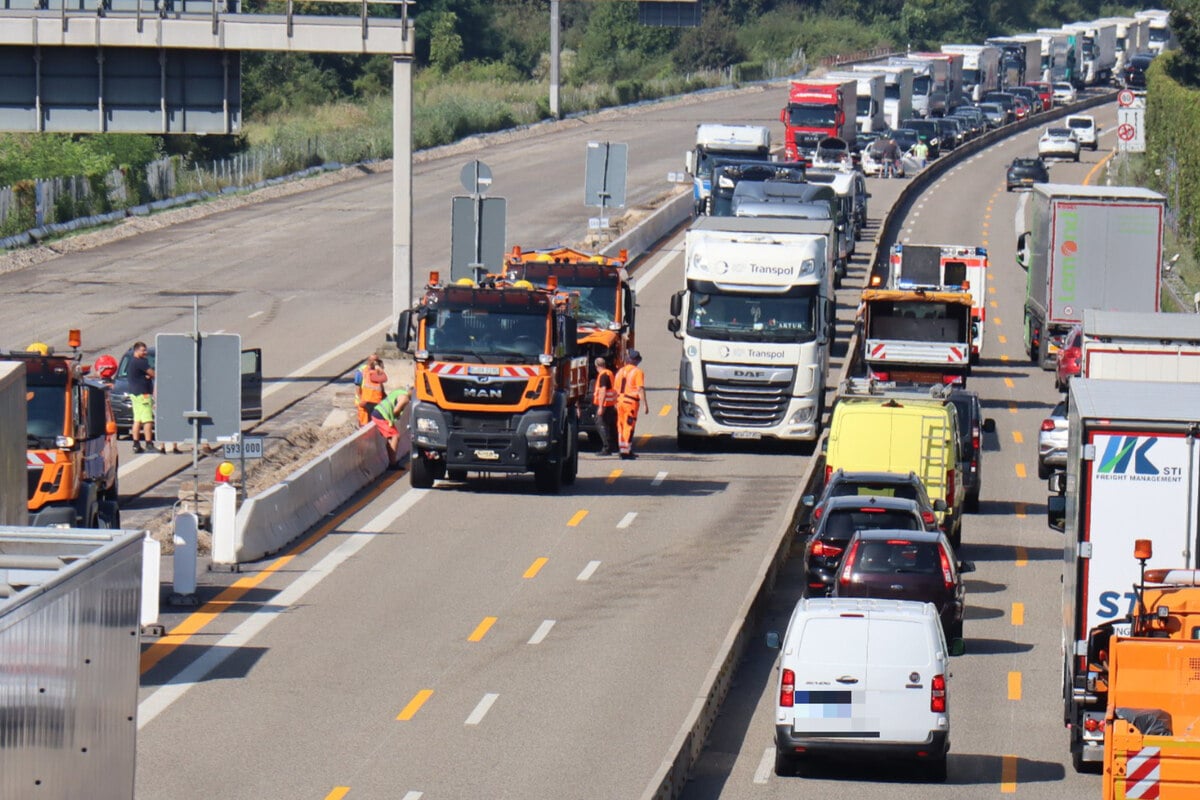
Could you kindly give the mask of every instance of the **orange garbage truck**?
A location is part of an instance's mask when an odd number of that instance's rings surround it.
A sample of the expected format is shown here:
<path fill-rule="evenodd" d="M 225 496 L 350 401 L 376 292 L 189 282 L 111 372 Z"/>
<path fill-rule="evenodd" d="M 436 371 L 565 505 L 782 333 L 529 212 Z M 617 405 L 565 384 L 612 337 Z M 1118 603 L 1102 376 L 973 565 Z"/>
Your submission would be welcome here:
<path fill-rule="evenodd" d="M 70 355 L 55 354 L 52 348 L 38 341 L 24 351 L 11 351 L 1 357 L 24 363 L 26 372 L 27 428 L 28 519 L 31 526 L 66 528 L 119 528 L 117 430 L 109 401 L 109 386 L 102 381 L 89 379 L 89 367 L 81 363 L 79 331 L 72 330 L 69 337 Z"/>
<path fill-rule="evenodd" d="M 1161 800 L 1190 800 L 1200 796 L 1200 692 L 1196 692 L 1197 666 L 1200 662 L 1200 571 L 1192 569 L 1145 569 L 1145 563 L 1153 556 L 1150 540 L 1137 540 L 1134 554 L 1142 563 L 1142 580 L 1134 589 L 1134 610 L 1126 619 L 1096 627 L 1089 637 L 1088 658 L 1098 666 L 1097 689 L 1107 693 L 1107 709 L 1104 722 L 1103 800 L 1154 798 Z"/>
<path fill-rule="evenodd" d="M 539 491 L 556 492 L 565 484 L 574 483 L 578 468 L 579 407 L 588 390 L 586 358 L 579 352 L 577 322 L 578 297 L 549 288 L 539 289 L 527 280 L 508 281 L 492 276 L 477 284 L 467 277 L 451 285 L 442 285 L 435 271 L 416 307 L 401 313 L 395 339 L 400 349 L 414 352 L 416 388 L 411 409 L 412 443 L 411 484 L 417 488 L 429 488 L 437 478 L 463 482 L 469 473 L 533 473 Z"/>
<path fill-rule="evenodd" d="M 602 356 L 614 373 L 625 363 L 627 350 L 635 347 L 635 313 L 636 297 L 626 269 L 629 254 L 623 250 L 615 257 L 589 253 L 566 247 L 527 251 L 515 245 L 505 262 L 504 278 L 511 281 L 526 280 L 539 287 L 546 288 L 552 278 L 556 281 L 557 291 L 578 295 L 578 344 L 581 355 L 587 358 L 588 386 L 593 386 L 596 376 L 595 359 Z M 580 428 L 594 445 L 599 443 L 595 406 L 589 391 L 580 404 Z"/>

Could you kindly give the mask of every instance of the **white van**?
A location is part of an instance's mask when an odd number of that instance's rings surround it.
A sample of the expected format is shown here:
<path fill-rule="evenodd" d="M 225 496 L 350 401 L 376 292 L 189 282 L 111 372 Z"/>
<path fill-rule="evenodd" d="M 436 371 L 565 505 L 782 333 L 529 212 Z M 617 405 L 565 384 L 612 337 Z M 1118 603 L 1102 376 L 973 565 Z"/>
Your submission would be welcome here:
<path fill-rule="evenodd" d="M 935 606 L 914 601 L 855 598 L 809 598 L 798 601 L 782 643 L 776 713 L 776 774 L 793 775 L 799 759 L 813 755 L 837 755 L 916 759 L 926 764 L 930 780 L 945 781 L 949 746 L 948 649 Z M 776 644 L 777 635 L 768 635 L 769 644 Z"/>
<path fill-rule="evenodd" d="M 1073 132 L 1080 143 L 1080 148 L 1088 148 L 1095 151 L 1098 145 L 1098 135 L 1101 131 L 1092 115 L 1068 115 L 1063 122 Z"/>

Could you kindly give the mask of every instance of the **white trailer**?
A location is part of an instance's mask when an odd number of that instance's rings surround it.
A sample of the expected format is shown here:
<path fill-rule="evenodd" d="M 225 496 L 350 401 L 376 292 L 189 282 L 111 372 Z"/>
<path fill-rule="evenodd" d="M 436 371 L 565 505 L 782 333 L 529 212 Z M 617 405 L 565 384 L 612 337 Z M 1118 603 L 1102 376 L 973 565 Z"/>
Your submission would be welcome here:
<path fill-rule="evenodd" d="M 1058 30 L 1039 30 L 1036 35 L 1041 39 L 1041 76 L 1040 80 L 1051 83 L 1058 82 L 1067 82 L 1071 80 L 1073 56 L 1072 50 L 1073 44 L 1070 36 L 1066 31 Z"/>
<path fill-rule="evenodd" d="M 964 98 L 973 103 L 979 103 L 987 92 L 1001 90 L 1001 73 L 1000 68 L 1001 52 L 999 48 L 993 45 L 959 44 L 945 44 L 941 46 L 941 52 L 961 54 L 963 58 L 962 67 L 962 89 Z"/>
<path fill-rule="evenodd" d="M 1169 50 L 1178 49 L 1178 43 L 1169 24 L 1170 11 L 1158 9 L 1151 9 L 1135 13 L 1136 17 L 1147 20 L 1148 26 L 1148 38 L 1147 51 L 1156 55 Z"/>
<path fill-rule="evenodd" d="M 1116 24 L 1097 21 L 1072 23 L 1063 26 L 1064 30 L 1074 30 L 1082 35 L 1083 62 L 1081 71 L 1084 84 L 1089 86 L 1106 84 L 1112 79 L 1116 62 Z"/>
<path fill-rule="evenodd" d="M 945 63 L 912 57 L 893 56 L 889 59 L 888 66 L 906 66 L 912 68 L 912 114 L 917 117 L 944 116 L 946 112 L 946 95 L 945 88 L 949 69 Z"/>
<path fill-rule="evenodd" d="M 94 799 L 131 800 L 134 796 L 140 645 L 139 627 L 143 542 L 142 532 L 4 527 L 0 529 L 0 650 L 2 667 L 0 721 L 4 741 L 0 749 L 0 798 Z"/>
<path fill-rule="evenodd" d="M 1176 383 L 1200 383 L 1200 316 L 1194 314 L 1127 312 L 1086 309 L 1083 313 L 1080 342 L 1081 377 L 1111 380 L 1161 381 Z"/>
<path fill-rule="evenodd" d="M 858 132 L 867 133 L 884 129 L 888 126 L 884 110 L 885 90 L 885 76 L 879 73 L 870 73 L 854 71 L 827 73 L 825 77 L 834 80 L 856 81 L 856 122 Z"/>
<path fill-rule="evenodd" d="M 886 126 L 895 129 L 899 128 L 902 120 L 913 117 L 913 69 L 909 66 L 868 64 L 870 65 L 854 65 L 853 72 L 879 73 L 884 75 L 884 99 L 883 104 Z"/>
<path fill-rule="evenodd" d="M 685 235 L 685 289 L 671 296 L 668 329 L 683 341 L 677 409 L 677 438 L 684 449 L 707 437 L 814 441 L 820 435 L 829 365 L 829 348 L 835 317 L 830 244 L 833 232 L 832 221 L 779 218 L 757 219 L 705 217 L 696 219 Z"/>
<path fill-rule="evenodd" d="M 1116 25 L 1116 63 L 1113 72 L 1118 75 L 1122 74 L 1127 63 L 1134 55 L 1148 51 L 1149 41 L 1149 20 L 1144 18 L 1130 17 L 1108 17 L 1096 21 Z"/>

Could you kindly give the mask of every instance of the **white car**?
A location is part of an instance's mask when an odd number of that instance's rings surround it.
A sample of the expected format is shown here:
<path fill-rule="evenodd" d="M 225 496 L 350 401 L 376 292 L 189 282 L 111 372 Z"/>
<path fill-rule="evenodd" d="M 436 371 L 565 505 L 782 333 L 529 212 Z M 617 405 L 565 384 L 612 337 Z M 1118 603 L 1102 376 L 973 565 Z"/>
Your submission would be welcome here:
<path fill-rule="evenodd" d="M 1068 82 L 1055 82 L 1052 86 L 1052 91 L 1053 101 L 1056 106 L 1074 103 L 1078 98 L 1077 92 L 1074 86 Z"/>
<path fill-rule="evenodd" d="M 1046 130 L 1038 140 L 1038 156 L 1044 159 L 1053 157 L 1070 159 L 1078 162 L 1080 155 L 1080 142 L 1071 128 L 1064 128 L 1054 127 Z"/>
<path fill-rule="evenodd" d="M 1101 129 L 1096 125 L 1095 118 L 1090 115 L 1069 115 L 1064 119 L 1064 124 L 1073 131 L 1081 147 L 1086 147 L 1094 151 L 1097 149 L 1097 139 Z"/>

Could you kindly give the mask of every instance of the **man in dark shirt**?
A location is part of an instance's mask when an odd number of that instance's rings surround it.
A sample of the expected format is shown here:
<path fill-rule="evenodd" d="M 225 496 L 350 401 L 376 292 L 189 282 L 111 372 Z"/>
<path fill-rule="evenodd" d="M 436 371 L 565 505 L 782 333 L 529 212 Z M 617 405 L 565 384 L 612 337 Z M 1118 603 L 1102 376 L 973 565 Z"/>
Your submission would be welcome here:
<path fill-rule="evenodd" d="M 144 452 L 139 436 L 144 432 L 144 441 L 149 449 L 154 449 L 153 440 L 153 415 L 154 371 L 147 356 L 147 346 L 143 341 L 134 342 L 128 373 L 129 392 L 132 406 L 133 421 L 131 432 L 134 453 Z"/>

